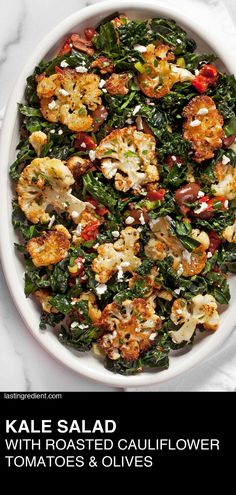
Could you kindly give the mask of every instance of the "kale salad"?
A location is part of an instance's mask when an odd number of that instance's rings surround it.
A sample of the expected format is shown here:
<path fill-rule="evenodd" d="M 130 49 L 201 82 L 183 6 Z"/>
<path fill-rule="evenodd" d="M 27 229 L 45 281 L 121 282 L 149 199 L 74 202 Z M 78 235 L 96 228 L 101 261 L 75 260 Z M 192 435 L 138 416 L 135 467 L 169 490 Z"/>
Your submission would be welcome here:
<path fill-rule="evenodd" d="M 125 14 L 114 13 L 95 29 L 89 26 L 82 34 L 71 33 L 53 60 L 41 61 L 27 81 L 24 103 L 18 104 L 21 118 L 20 137 L 16 159 L 10 168 L 11 180 L 16 182 L 16 198 L 13 202 L 12 222 L 20 236 L 15 248 L 23 255 L 25 266 L 25 295 L 33 297 L 41 307 L 40 330 L 52 327 L 61 343 L 82 352 L 91 350 L 110 372 L 128 375 L 152 368 L 158 370 L 168 368 L 170 351 L 185 347 L 190 350 L 200 332 L 207 334 L 216 331 L 219 324 L 219 314 L 230 301 L 230 293 L 227 278 L 229 273 L 236 273 L 236 79 L 218 69 L 216 55 L 199 53 L 194 40 L 172 19 L 129 20 Z"/>

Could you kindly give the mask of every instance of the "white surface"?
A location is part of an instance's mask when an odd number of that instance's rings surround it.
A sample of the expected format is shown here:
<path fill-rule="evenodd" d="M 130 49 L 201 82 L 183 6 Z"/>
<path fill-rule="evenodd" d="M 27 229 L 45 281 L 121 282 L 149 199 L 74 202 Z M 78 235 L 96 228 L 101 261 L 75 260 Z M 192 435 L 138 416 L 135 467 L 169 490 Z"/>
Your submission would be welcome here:
<path fill-rule="evenodd" d="M 20 319 L 9 296 L 8 291 L 3 281 L 1 282 L 0 305 L 1 347 L 0 354 L 0 390 L 110 390 L 105 387 L 91 382 L 70 371 L 54 361 L 39 345 L 31 336 Z M 2 7 L 0 38 L 0 44 L 3 48 L 0 52 L 0 60 L 1 64 L 0 81 L 1 88 L 0 97 L 0 108 L 4 105 L 16 74 L 32 52 L 34 47 L 46 32 L 60 20 L 80 7 L 84 6 L 85 2 L 69 0 L 65 4 L 56 0 L 44 1 L 46 0 L 20 1 L 9 0 Z M 212 359 L 203 365 L 176 380 L 158 386 L 158 390 L 231 390 L 235 388 L 236 382 L 236 361 L 234 357 L 236 346 L 235 333 L 228 340 L 219 356 Z M 233 26 L 229 22 L 228 14 L 219 7 L 219 2 L 210 0 L 211 14 L 207 13 L 205 4 L 198 0 L 197 5 L 204 20 L 209 22 L 209 17 L 214 11 L 223 24 L 228 34 L 233 32 Z M 231 13 L 236 16 L 236 7 L 233 1 L 227 0 L 227 5 L 231 7 Z M 187 3 L 182 0 L 170 1 L 182 6 Z M 196 1 L 188 0 L 187 6 L 194 8 Z M 232 49 L 236 38 L 231 38 Z"/>

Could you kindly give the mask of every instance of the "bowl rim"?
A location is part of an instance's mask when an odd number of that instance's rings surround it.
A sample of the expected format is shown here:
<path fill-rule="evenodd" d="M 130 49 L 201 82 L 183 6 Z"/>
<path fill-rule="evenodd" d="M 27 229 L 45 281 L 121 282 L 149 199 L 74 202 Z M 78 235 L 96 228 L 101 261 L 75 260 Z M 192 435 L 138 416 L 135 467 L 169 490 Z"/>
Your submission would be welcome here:
<path fill-rule="evenodd" d="M 180 365 L 163 371 L 151 373 L 144 373 L 130 377 L 128 376 L 116 375 L 104 369 L 104 372 L 99 372 L 95 369 L 80 364 L 80 360 L 77 356 L 77 364 L 56 346 L 51 348 L 45 343 L 40 331 L 31 326 L 28 316 L 28 303 L 26 298 L 22 299 L 22 289 L 18 280 L 16 265 L 11 263 L 11 251 L 8 247 L 12 245 L 10 229 L 6 229 L 9 220 L 8 199 L 10 183 L 8 175 L 9 156 L 14 128 L 17 117 L 17 102 L 23 95 L 22 91 L 25 86 L 26 77 L 31 74 L 35 66 L 60 38 L 72 30 L 74 26 L 82 23 L 93 16 L 100 15 L 104 17 L 113 11 L 138 11 L 146 12 L 148 17 L 152 15 L 174 18 L 178 24 L 189 29 L 205 42 L 219 57 L 224 63 L 229 72 L 234 73 L 236 65 L 236 55 L 227 50 L 222 38 L 210 28 L 206 33 L 205 29 L 179 9 L 159 2 L 149 1 L 144 5 L 143 1 L 105 1 L 80 9 L 66 18 L 54 27 L 39 43 L 21 71 L 9 98 L 1 132 L 0 157 L 0 180 L 3 206 L 0 210 L 0 252 L 2 265 L 7 284 L 16 307 L 26 326 L 34 337 L 48 353 L 61 363 L 83 376 L 107 385 L 124 388 L 131 387 L 141 387 L 165 382 L 191 369 L 208 357 L 224 342 L 233 329 L 236 323 L 236 312 L 229 311 L 224 321 L 225 331 L 216 333 L 207 340 L 204 347 L 199 349 Z M 65 347 L 58 342 L 59 346 Z"/>

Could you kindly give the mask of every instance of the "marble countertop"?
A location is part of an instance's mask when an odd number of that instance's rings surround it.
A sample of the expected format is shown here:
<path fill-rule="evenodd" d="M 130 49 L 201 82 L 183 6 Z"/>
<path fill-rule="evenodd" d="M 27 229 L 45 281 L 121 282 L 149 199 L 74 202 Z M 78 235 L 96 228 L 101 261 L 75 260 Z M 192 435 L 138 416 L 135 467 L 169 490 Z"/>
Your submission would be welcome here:
<path fill-rule="evenodd" d="M 79 391 L 86 390 L 91 391 L 114 390 L 111 388 L 95 383 L 80 376 L 63 366 L 46 353 L 34 339 L 26 328 L 15 308 L 4 279 L 2 272 L 0 270 L 0 325 L 1 335 L 0 358 L 0 391 L 8 391 Z M 0 112 L 6 104 L 9 95 L 19 72 L 36 45 L 48 31 L 64 18 L 78 9 L 95 2 L 92 0 L 67 0 L 63 2 L 56 0 L 8 0 L 1 5 L 0 32 Z M 230 337 L 229 342 L 225 349 L 225 353 L 220 355 L 220 362 L 223 366 L 216 366 L 210 360 L 189 373 L 187 379 L 181 378 L 155 388 L 161 390 L 233 390 L 236 386 L 236 361 L 230 340 L 235 344 L 236 338 Z M 236 5 L 235 0 L 223 0 L 233 18 L 236 23 Z M 218 0 L 208 0 L 209 4 L 216 5 Z M 235 376 L 232 372 L 232 364 L 235 369 Z M 175 0 L 179 6 L 182 0 Z M 194 0 L 188 0 L 189 4 Z"/>

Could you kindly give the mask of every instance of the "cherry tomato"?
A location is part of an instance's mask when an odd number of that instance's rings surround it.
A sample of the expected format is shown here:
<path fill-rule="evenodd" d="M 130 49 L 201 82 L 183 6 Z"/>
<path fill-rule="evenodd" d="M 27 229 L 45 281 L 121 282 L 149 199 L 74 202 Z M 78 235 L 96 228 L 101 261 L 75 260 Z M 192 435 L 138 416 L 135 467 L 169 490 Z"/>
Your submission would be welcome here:
<path fill-rule="evenodd" d="M 104 206 L 102 204 L 98 209 L 97 207 L 97 211 L 98 215 L 103 216 L 108 213 L 109 210 Z"/>
<path fill-rule="evenodd" d="M 74 145 L 76 149 L 80 151 L 93 150 L 96 148 L 96 144 L 91 136 L 84 132 L 80 132 L 76 134 L 75 141 Z"/>
<path fill-rule="evenodd" d="M 88 41 L 92 41 L 92 40 L 97 33 L 95 29 L 93 28 L 86 28 L 84 32 L 85 36 Z"/>
<path fill-rule="evenodd" d="M 193 86 L 197 89 L 199 93 L 203 93 L 207 90 L 209 85 L 215 84 L 216 80 L 217 80 L 218 74 L 216 67 L 211 64 L 206 64 L 200 69 L 199 73 L 192 81 Z"/>
<path fill-rule="evenodd" d="M 192 85 L 196 88 L 199 93 L 204 93 L 208 88 L 208 84 L 209 84 L 208 80 L 204 76 L 198 75 L 192 81 Z"/>
<path fill-rule="evenodd" d="M 71 51 L 71 37 L 68 37 L 59 52 L 59 55 L 65 55 L 70 53 Z"/>
<path fill-rule="evenodd" d="M 104 216 L 109 210 L 103 205 L 98 203 L 95 199 L 91 198 L 85 198 L 86 201 L 93 205 L 96 209 L 96 213 L 101 216 Z"/>
<path fill-rule="evenodd" d="M 163 200 L 165 195 L 166 191 L 165 189 L 161 189 L 157 190 L 152 190 L 148 191 L 147 196 L 147 198 L 151 201 Z"/>
<path fill-rule="evenodd" d="M 208 249 L 213 255 L 218 248 L 221 243 L 221 240 L 219 236 L 216 232 L 212 231 L 211 230 L 208 234 L 210 240 L 210 244 Z"/>
<path fill-rule="evenodd" d="M 200 75 L 204 76 L 205 77 L 211 79 L 215 79 L 217 78 L 218 74 L 217 70 L 215 66 L 211 64 L 205 64 L 200 70 Z"/>
<path fill-rule="evenodd" d="M 98 219 L 97 221 L 91 222 L 89 222 L 83 230 L 81 234 L 81 236 L 85 241 L 92 240 L 96 239 L 96 238 L 98 234 L 98 227 L 99 227 L 101 223 Z"/>
<path fill-rule="evenodd" d="M 225 201 L 226 201 L 224 197 L 218 196 L 213 197 L 215 198 L 210 198 L 207 195 L 199 199 L 199 203 L 207 203 L 207 206 L 206 211 L 213 211 L 214 209 L 214 205 L 216 201 L 221 203 L 221 209 L 226 210 Z"/>

